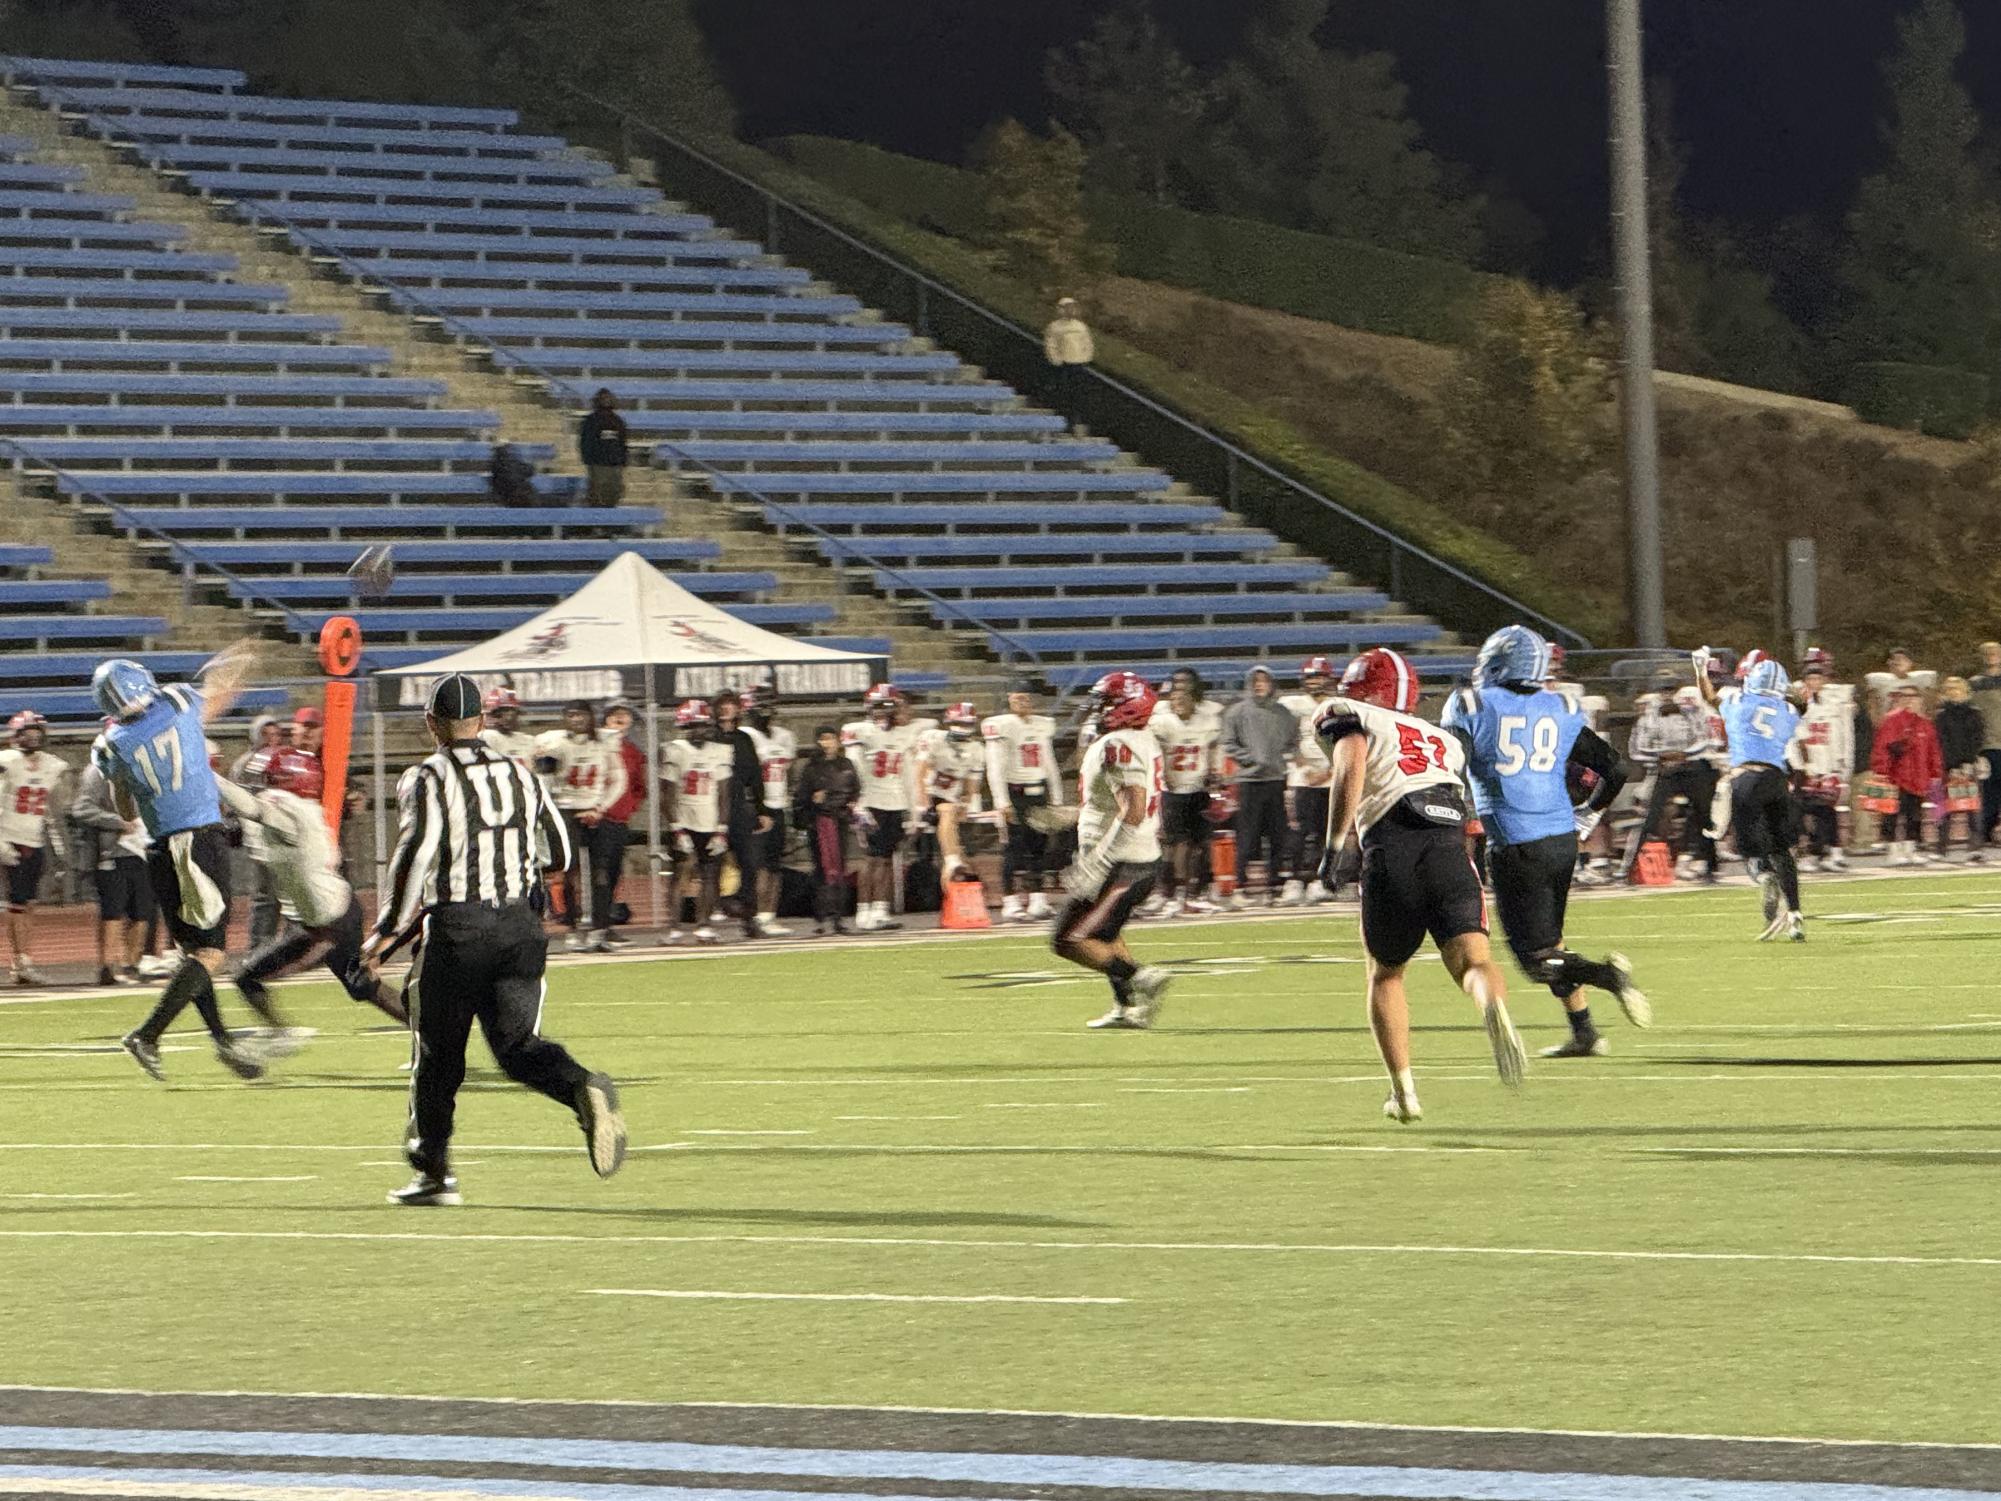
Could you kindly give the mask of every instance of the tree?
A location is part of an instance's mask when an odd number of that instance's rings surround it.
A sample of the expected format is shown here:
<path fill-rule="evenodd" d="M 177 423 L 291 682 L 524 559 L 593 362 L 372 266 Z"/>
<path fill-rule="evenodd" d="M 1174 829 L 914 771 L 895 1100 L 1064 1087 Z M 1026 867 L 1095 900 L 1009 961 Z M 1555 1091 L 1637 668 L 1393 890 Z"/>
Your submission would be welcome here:
<path fill-rule="evenodd" d="M 1899 46 L 1884 67 L 1890 99 L 1882 134 L 1886 157 L 1882 170 L 1864 180 L 1848 220 L 1850 243 L 1844 277 L 1849 309 L 1842 332 L 1843 352 L 1851 359 L 1939 365 L 1992 373 L 2001 336 L 2001 192 L 1978 156 L 1979 118 L 1956 73 L 1965 48 L 1965 28 L 1954 0 L 1922 0 L 1899 24 Z"/>
<path fill-rule="evenodd" d="M 1329 0 L 1267 0 L 1248 30 L 1243 53 L 1225 67 L 1218 82 L 1219 110 L 1200 174 L 1213 208 L 1227 212 L 1419 253 L 1469 261 L 1480 253 L 1480 202 L 1471 193 L 1455 192 L 1444 164 L 1422 146 L 1419 130 L 1406 113 L 1406 91 L 1397 76 L 1395 60 L 1386 53 L 1348 54 L 1321 47 L 1314 37 L 1326 15 Z"/>
<path fill-rule="evenodd" d="M 1045 80 L 1061 119 L 1085 145 L 1089 178 L 1099 188 L 1144 194 L 1161 206 L 1176 202 L 1175 183 L 1203 135 L 1209 96 L 1198 75 L 1158 25 L 1146 0 L 1125 0 L 1119 8 L 1102 17 L 1089 35 L 1067 48 L 1051 50 L 1045 62 Z"/>
<path fill-rule="evenodd" d="M 1107 266 L 1105 249 L 1092 240 L 1082 200 L 1082 181 L 1085 153 L 1077 138 L 1058 125 L 1043 139 L 1010 117 L 985 133 L 976 150 L 976 165 L 984 181 L 985 244 L 998 253 L 1005 271 L 1045 294 L 1077 291 Z"/>
<path fill-rule="evenodd" d="M 188 58 L 240 68 L 251 76 L 253 86 L 289 95 L 470 104 L 486 97 L 482 57 L 459 23 L 453 0 L 291 0 L 279 7 L 257 0 L 196 0 L 185 6 L 179 29 L 181 52 Z"/>
<path fill-rule="evenodd" d="M 0 50 L 17 55 L 99 60 L 137 60 L 146 56 L 140 37 L 108 6 L 69 0 L 0 0 Z"/>
<path fill-rule="evenodd" d="M 697 135 L 732 136 L 738 124 L 734 102 L 718 74 L 692 0 L 518 0 L 503 6 L 460 0 L 474 17 L 496 74 L 516 98 L 553 99 L 558 82 L 568 80 L 613 102 L 627 105 L 638 115 Z"/>

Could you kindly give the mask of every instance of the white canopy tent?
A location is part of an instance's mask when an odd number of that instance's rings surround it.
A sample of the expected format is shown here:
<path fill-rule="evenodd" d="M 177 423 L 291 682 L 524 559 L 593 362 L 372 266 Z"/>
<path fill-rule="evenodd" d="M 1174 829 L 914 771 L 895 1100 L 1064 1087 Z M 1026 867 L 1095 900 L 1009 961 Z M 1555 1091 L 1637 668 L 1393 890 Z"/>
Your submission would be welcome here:
<path fill-rule="evenodd" d="M 887 675 L 888 658 L 843 651 L 784 636 L 751 625 L 680 587 L 635 552 L 624 552 L 569 598 L 491 640 L 420 664 L 374 672 L 373 746 L 375 763 L 378 884 L 388 841 L 383 783 L 385 752 L 382 710 L 423 707 L 436 680 L 455 671 L 473 677 L 485 689 L 508 686 L 526 703 L 554 704 L 574 699 L 626 698 L 644 706 L 649 782 L 647 805 L 652 870 L 659 875 L 661 842 L 658 785 L 661 704 L 759 685 L 772 685 L 781 697 L 856 698 Z"/>

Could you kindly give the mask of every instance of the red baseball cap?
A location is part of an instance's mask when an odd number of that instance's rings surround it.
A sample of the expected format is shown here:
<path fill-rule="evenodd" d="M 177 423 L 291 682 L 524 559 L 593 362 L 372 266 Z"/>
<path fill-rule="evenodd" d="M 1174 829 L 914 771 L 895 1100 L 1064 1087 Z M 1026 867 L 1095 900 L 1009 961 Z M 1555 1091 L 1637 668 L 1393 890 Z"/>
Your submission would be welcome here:
<path fill-rule="evenodd" d="M 297 710 L 293 718 L 293 723 L 302 726 L 323 726 L 324 718 L 323 713 L 319 708 L 312 706 L 304 706 Z"/>

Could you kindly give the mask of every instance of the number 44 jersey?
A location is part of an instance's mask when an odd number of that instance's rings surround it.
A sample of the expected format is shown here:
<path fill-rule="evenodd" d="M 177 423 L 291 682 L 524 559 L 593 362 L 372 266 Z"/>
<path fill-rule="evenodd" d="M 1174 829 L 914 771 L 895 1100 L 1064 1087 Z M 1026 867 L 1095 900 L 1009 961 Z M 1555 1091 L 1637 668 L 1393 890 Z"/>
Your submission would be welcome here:
<path fill-rule="evenodd" d="M 1442 720 L 1444 727 L 1462 737 L 1468 749 L 1469 776 L 1477 813 L 1494 843 L 1519 845 L 1576 831 L 1576 816 L 1566 780 L 1566 767 L 1587 718 L 1573 698 L 1547 689 L 1524 693 L 1505 688 L 1461 689 L 1449 698 Z"/>
<path fill-rule="evenodd" d="M 1334 698 L 1321 707 L 1314 724 L 1315 736 L 1330 755 L 1341 739 L 1359 734 L 1366 748 L 1363 792 L 1355 816 L 1357 834 L 1366 842 L 1371 829 L 1405 799 L 1430 789 L 1449 789 L 1459 817 L 1463 819 L 1464 749 L 1458 740 L 1427 721 L 1357 700 Z"/>

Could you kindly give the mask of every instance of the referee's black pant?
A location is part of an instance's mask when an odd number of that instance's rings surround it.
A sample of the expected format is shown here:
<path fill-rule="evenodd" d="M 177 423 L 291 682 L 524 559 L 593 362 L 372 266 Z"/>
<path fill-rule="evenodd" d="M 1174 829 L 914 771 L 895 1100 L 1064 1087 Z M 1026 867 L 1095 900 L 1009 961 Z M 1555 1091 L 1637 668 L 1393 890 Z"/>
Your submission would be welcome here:
<path fill-rule="evenodd" d="M 457 1092 L 464 1081 L 466 1049 L 471 1025 L 476 1018 L 498 1065 L 507 1076 L 573 1109 L 588 1073 L 562 1046 L 539 1036 L 547 946 L 539 915 L 525 904 L 500 907 L 455 903 L 436 906 L 426 918 L 406 993 L 415 1046 L 407 1156 L 417 1171 L 442 1177 L 447 1171 Z"/>

